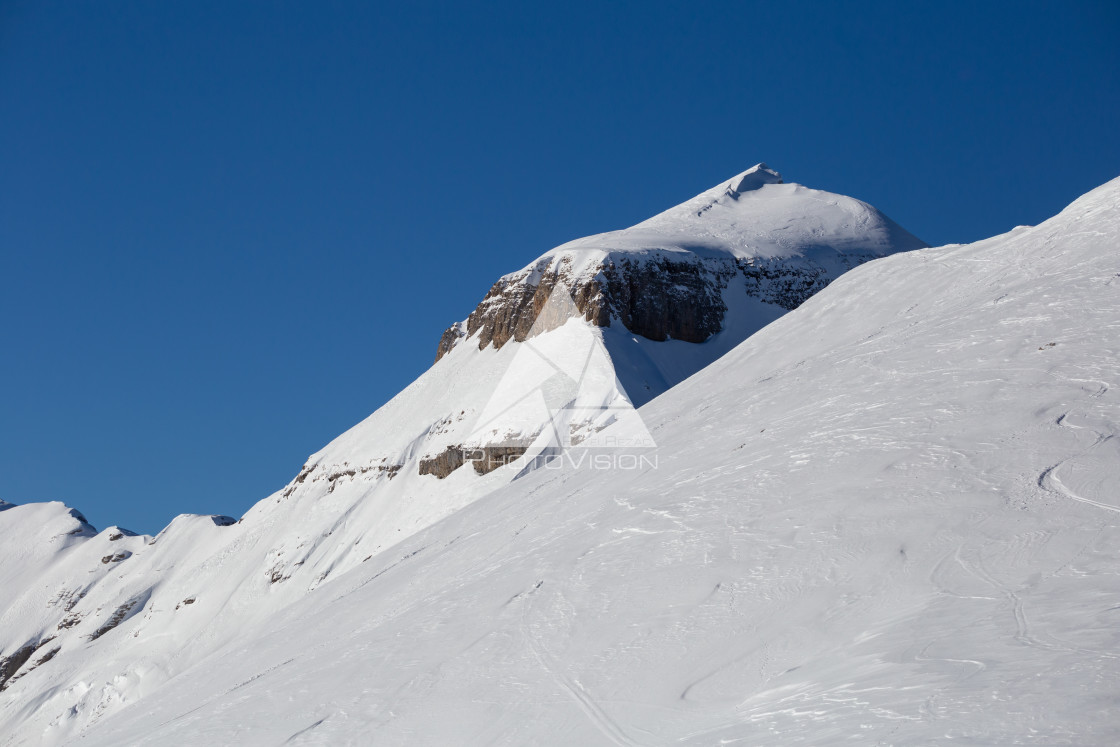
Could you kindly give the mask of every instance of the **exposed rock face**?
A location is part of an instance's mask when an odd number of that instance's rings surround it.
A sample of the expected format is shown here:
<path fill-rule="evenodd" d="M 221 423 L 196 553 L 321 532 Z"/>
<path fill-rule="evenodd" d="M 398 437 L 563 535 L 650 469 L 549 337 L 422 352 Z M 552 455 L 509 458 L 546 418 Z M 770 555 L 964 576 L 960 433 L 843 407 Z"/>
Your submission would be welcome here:
<path fill-rule="evenodd" d="M 520 446 L 488 446 L 478 449 L 474 449 L 472 455 L 475 472 L 481 475 L 486 474 L 500 467 L 510 463 L 518 459 L 526 453 L 528 447 Z"/>
<path fill-rule="evenodd" d="M 786 182 L 779 173 L 762 162 L 729 180 L 629 228 L 586 237 L 557 247 L 529 266 L 498 281 L 466 321 L 450 326 L 440 339 L 437 361 L 465 339 L 477 340 L 478 348 L 501 347 L 510 340 L 524 341 L 534 328 L 545 332 L 567 320 L 537 320 L 552 291 L 562 282 L 584 320 L 603 328 L 618 322 L 631 333 L 654 341 L 676 340 L 700 343 L 727 327 L 724 317 L 732 297 L 725 295 L 733 279 L 750 297 L 784 310 L 794 309 L 844 271 L 869 260 L 896 252 L 920 248 L 926 245 L 871 206 L 856 199 Z"/>
<path fill-rule="evenodd" d="M 464 450 L 459 446 L 448 446 L 445 451 L 435 456 L 423 458 L 419 461 L 419 474 L 424 475 L 432 474 L 441 480 L 449 475 L 465 463 Z"/>
<path fill-rule="evenodd" d="M 6 690 L 8 686 L 50 660 L 61 650 L 60 646 L 49 649 L 29 666 L 24 666 L 32 655 L 46 648 L 48 643 L 54 640 L 54 636 L 49 636 L 34 644 L 29 643 L 15 652 L 12 657 L 0 659 L 0 692 Z"/>
<path fill-rule="evenodd" d="M 443 333 L 437 351 L 437 361 L 463 339 L 479 334 L 479 350 L 491 344 L 500 349 L 508 340 L 525 341 L 556 286 L 562 283 L 571 293 L 577 307 L 586 320 L 599 326 L 610 326 L 609 311 L 602 302 L 602 291 L 597 282 L 581 283 L 574 279 L 570 261 L 563 258 L 558 261 L 542 260 L 531 269 L 499 279 L 491 288 L 479 305 L 466 321 L 454 324 Z M 568 318 L 548 319 L 541 319 L 538 329 L 551 329 L 565 322 Z M 534 275 L 538 275 L 535 283 L 528 280 Z"/>
<path fill-rule="evenodd" d="M 96 640 L 113 629 L 130 616 L 130 615 L 137 606 L 142 604 L 144 600 L 140 598 L 133 598 L 118 607 L 105 623 L 89 636 L 90 641 Z"/>
<path fill-rule="evenodd" d="M 7 683 L 15 674 L 28 660 L 39 646 L 39 642 L 28 643 L 18 649 L 8 656 L 0 658 L 0 690 L 6 689 Z"/>
<path fill-rule="evenodd" d="M 471 460 L 476 474 L 483 475 L 512 462 L 524 455 L 527 450 L 526 446 L 499 446 L 465 447 L 456 445 L 448 447 L 438 455 L 421 459 L 419 463 L 419 475 L 433 475 L 439 479 L 444 478 Z"/>
<path fill-rule="evenodd" d="M 461 322 L 450 326 L 442 335 L 438 346 L 436 359 L 437 361 L 454 347 L 465 334 L 465 325 Z"/>
<path fill-rule="evenodd" d="M 824 268 L 813 263 L 805 262 L 793 264 L 787 261 L 778 262 L 740 259 L 737 264 L 745 279 L 748 295 L 781 307 L 788 311 L 794 309 L 828 285 L 832 278 Z M 855 264 L 875 258 L 869 256 L 858 259 Z M 849 269 L 854 265 L 848 260 L 845 269 Z"/>
<path fill-rule="evenodd" d="M 726 306 L 722 298 L 722 292 L 734 270 L 734 264 L 729 260 L 689 261 L 676 262 L 664 257 L 646 261 L 623 257 L 616 261 L 608 261 L 595 280 L 602 283 L 601 306 L 610 311 L 600 316 L 617 317 L 629 331 L 655 341 L 673 339 L 696 343 L 703 342 L 721 329 Z"/>
<path fill-rule="evenodd" d="M 791 311 L 827 285 L 834 273 L 808 259 L 704 258 L 685 254 L 678 259 L 669 254 L 631 255 L 620 253 L 608 255 L 591 270 L 572 271 L 570 257 L 545 258 L 531 268 L 498 280 L 466 321 L 454 324 L 443 333 L 437 351 L 436 362 L 463 340 L 476 336 L 479 350 L 491 345 L 499 349 L 510 340 L 525 341 L 534 325 L 547 330 L 563 324 L 567 319 L 537 319 L 558 284 L 570 293 L 581 316 L 590 323 L 604 328 L 616 321 L 632 333 L 655 341 L 678 340 L 700 344 L 722 329 L 727 308 L 723 295 L 733 277 L 742 275 L 749 296 Z M 845 269 L 875 257 L 843 257 Z"/>

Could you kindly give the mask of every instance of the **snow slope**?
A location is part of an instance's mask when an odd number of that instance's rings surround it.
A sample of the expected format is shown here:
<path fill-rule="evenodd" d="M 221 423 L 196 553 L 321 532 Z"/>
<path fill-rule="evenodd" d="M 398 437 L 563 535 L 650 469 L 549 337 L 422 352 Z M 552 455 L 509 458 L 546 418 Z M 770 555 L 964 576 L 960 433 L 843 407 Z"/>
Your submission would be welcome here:
<path fill-rule="evenodd" d="M 702 343 L 643 338 L 619 323 L 596 327 L 573 318 L 574 300 L 562 293 L 549 294 L 541 324 L 527 327 L 530 339 L 501 346 L 457 344 L 404 392 L 312 457 L 288 487 L 259 502 L 242 518 L 181 515 L 155 537 L 135 536 L 114 526 L 99 532 L 61 503 L 5 507 L 0 516 L 0 737 L 24 743 L 66 741 L 121 709 L 137 703 L 203 660 L 247 639 L 321 585 L 380 556 L 410 536 L 515 480 L 521 466 L 494 469 L 492 458 L 550 449 L 550 432 L 567 442 L 593 443 L 602 426 L 705 365 L 787 309 L 761 298 L 778 298 L 810 267 L 810 282 L 797 292 L 810 293 L 833 276 L 806 258 L 814 252 L 835 257 L 837 271 L 869 258 L 921 244 L 872 208 L 853 199 L 777 182 L 777 173 L 757 167 L 650 221 L 640 243 L 592 241 L 621 263 L 623 254 L 636 264 L 612 275 L 619 283 L 657 263 L 652 257 L 672 253 L 687 269 L 703 266 L 702 281 L 682 291 L 669 288 L 677 304 L 714 303 L 718 331 Z M 550 378 L 544 400 L 527 398 L 524 384 L 543 369 L 557 369 L 564 375 Z M 766 261 L 766 274 L 747 276 L 737 262 Z M 736 277 L 709 268 L 708 261 L 730 261 Z M 687 231 L 708 232 L 702 243 L 686 246 Z M 642 382 L 640 396 L 632 395 L 623 381 Z M 584 247 L 583 253 L 559 252 L 569 259 L 600 251 Z M 523 291 L 535 289 L 528 277 L 517 277 Z M 491 299 L 485 307 L 503 313 L 501 304 Z"/>
<path fill-rule="evenodd" d="M 131 705 L 91 725 L 83 745 L 192 743 L 297 744 L 928 744 L 933 742 L 1110 745 L 1120 741 L 1120 408 L 1120 179 L 1091 192 L 1050 221 L 974 244 L 899 254 L 858 268 L 640 411 L 658 444 L 656 467 L 602 470 L 561 462 L 502 487 L 324 585 Z M 102 666 L 79 686 L 131 681 L 133 658 Z M 7 740 L 18 745 L 38 742 L 46 725 L 32 713 Z"/>
<path fill-rule="evenodd" d="M 785 183 L 780 174 L 761 162 L 735 177 L 630 228 L 578 239 L 551 250 L 546 256 L 555 257 L 583 249 L 591 260 L 595 253 L 659 251 L 677 253 L 696 253 L 706 256 L 771 259 L 815 256 L 839 258 L 850 252 L 883 255 L 906 249 L 918 248 L 923 243 L 874 208 L 858 200 L 793 183 Z"/>

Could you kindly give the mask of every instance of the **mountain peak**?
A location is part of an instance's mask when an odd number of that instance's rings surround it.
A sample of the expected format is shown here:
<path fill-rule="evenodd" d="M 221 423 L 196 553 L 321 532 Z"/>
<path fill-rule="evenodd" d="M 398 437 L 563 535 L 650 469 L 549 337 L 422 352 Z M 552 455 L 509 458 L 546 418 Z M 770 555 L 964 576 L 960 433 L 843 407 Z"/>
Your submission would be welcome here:
<path fill-rule="evenodd" d="M 727 194 L 736 194 L 757 189 L 767 184 L 780 184 L 784 183 L 780 173 L 771 169 L 766 163 L 760 162 L 732 179 L 727 186 Z"/>

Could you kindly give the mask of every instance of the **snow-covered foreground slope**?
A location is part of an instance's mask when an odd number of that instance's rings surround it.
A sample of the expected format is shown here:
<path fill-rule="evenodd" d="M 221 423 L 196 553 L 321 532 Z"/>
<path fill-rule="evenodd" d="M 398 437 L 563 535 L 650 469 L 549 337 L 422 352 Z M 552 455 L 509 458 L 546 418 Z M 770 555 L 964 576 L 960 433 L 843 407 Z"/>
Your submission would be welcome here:
<path fill-rule="evenodd" d="M 818 744 L 1116 744 L 1120 739 L 1120 296 L 1120 179 L 1093 191 L 1047 223 L 974 244 L 902 254 L 864 265 L 640 411 L 658 444 L 656 466 L 540 469 L 479 500 L 329 582 L 132 705 L 94 724 L 81 744 Z M 127 693 L 134 668 L 119 658 L 79 686 L 115 682 Z M 8 741 L 34 744 L 46 725 L 31 718 Z"/>
<path fill-rule="evenodd" d="M 99 532 L 62 503 L 18 506 L 0 511 L 0 733 L 28 741 L 67 739 L 159 688 L 206 657 L 256 635 L 256 630 L 319 586 L 375 558 L 416 532 L 511 482 L 520 469 L 499 469 L 504 460 L 545 448 L 549 437 L 589 445 L 604 424 L 696 371 L 813 293 L 846 267 L 921 244 L 872 207 L 854 199 L 788 183 L 760 165 L 643 224 L 553 250 L 525 270 L 503 279 L 472 316 L 480 325 L 458 324 L 432 368 L 385 406 L 311 457 L 289 486 L 255 505 L 243 518 L 181 515 L 153 539 L 110 527 Z M 565 375 L 552 377 L 544 397 L 533 398 L 532 376 L 555 369 Z M 570 281 L 570 292 L 553 293 L 562 275 Z"/>

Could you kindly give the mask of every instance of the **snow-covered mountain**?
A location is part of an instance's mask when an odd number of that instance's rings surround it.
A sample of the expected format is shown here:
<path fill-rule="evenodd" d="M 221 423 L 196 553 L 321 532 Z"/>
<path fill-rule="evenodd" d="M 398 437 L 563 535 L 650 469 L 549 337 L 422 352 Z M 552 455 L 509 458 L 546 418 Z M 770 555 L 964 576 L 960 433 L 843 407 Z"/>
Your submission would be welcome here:
<path fill-rule="evenodd" d="M 784 312 L 795 308 L 840 274 L 865 261 L 926 246 L 873 207 L 861 201 L 783 181 L 780 174 L 761 163 L 728 181 L 630 228 L 582 238 L 554 248 L 523 269 L 500 278 L 468 319 L 450 327 L 441 338 L 436 360 L 469 339 L 480 349 L 526 339 L 533 327 L 542 328 L 541 313 L 556 286 L 569 293 L 580 317 L 603 329 L 602 338 L 624 390 L 634 406 L 640 406 L 714 360 Z"/>
<path fill-rule="evenodd" d="M 237 640 L 325 582 L 378 556 L 404 539 L 514 480 L 535 455 L 575 444 L 593 447 L 602 428 L 622 419 L 645 431 L 633 408 L 711 362 L 755 331 L 792 308 L 844 270 L 869 259 L 923 245 L 873 208 L 857 200 L 788 183 L 761 164 L 683 204 L 625 231 L 584 239 L 552 250 L 527 268 L 501 279 L 473 315 L 444 335 L 433 367 L 378 411 L 311 457 L 289 486 L 256 504 L 243 518 L 181 515 L 153 539 L 114 527 L 98 532 L 77 512 L 61 504 L 22 505 L 0 513 L 0 590 L 0 734 L 14 731 L 32 741 L 70 737 Z M 690 313 L 703 322 L 685 330 Z M 106 680 L 105 671 L 128 672 Z"/>
<path fill-rule="evenodd" d="M 506 469 L 480 438 L 497 433 L 528 451 L 547 445 L 509 372 L 533 373 L 535 362 L 596 361 L 591 384 L 576 392 L 601 408 L 563 420 L 564 436 L 580 444 L 619 428 L 596 418 L 629 400 L 624 379 L 658 388 L 695 372 L 734 326 L 737 312 L 767 303 L 748 282 L 749 259 L 824 266 L 828 239 L 811 240 L 812 203 L 852 207 L 867 220 L 817 217 L 836 235 L 833 255 L 857 258 L 901 231 L 861 203 L 778 182 L 758 168 L 632 230 L 590 239 L 565 263 L 564 246 L 502 281 L 467 322 L 445 337 L 437 365 L 393 401 L 309 460 L 295 482 L 242 517 L 180 517 L 154 539 L 94 528 L 61 503 L 1 507 L 0 617 L 0 733 L 8 744 L 33 744 L 85 737 L 82 743 L 667 743 L 924 743 L 948 737 L 971 743 L 1115 743 L 1120 633 L 1115 623 L 1120 467 L 1114 382 L 1120 366 L 1120 179 L 1093 191 L 1051 221 L 983 242 L 904 253 L 861 266 L 639 410 L 657 459 L 600 469 L 563 459 L 524 471 L 527 453 Z M 702 343 L 647 340 L 626 297 L 646 299 L 653 319 L 682 291 L 721 299 L 722 327 Z M 783 243 L 775 208 L 742 213 L 767 194 L 793 203 L 795 243 Z M 635 297 L 613 291 L 610 268 L 645 281 Z M 687 245 L 687 225 L 721 215 L 704 238 Z M 696 267 L 696 285 L 674 281 L 669 259 Z M 875 226 L 864 248 L 854 248 L 855 225 Z M 522 299 L 563 273 L 540 304 Z M 708 261 L 733 264 L 735 272 L 707 274 Z M 756 243 L 729 240 L 728 225 Z M 536 320 L 519 321 L 536 304 Z"/>

